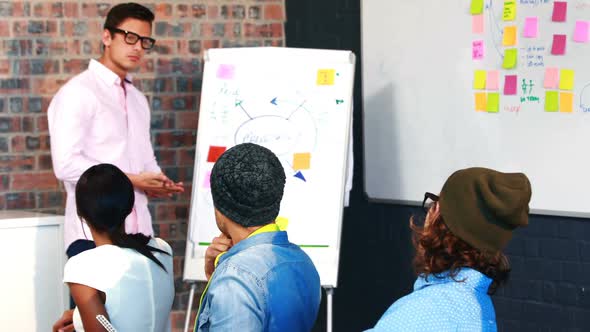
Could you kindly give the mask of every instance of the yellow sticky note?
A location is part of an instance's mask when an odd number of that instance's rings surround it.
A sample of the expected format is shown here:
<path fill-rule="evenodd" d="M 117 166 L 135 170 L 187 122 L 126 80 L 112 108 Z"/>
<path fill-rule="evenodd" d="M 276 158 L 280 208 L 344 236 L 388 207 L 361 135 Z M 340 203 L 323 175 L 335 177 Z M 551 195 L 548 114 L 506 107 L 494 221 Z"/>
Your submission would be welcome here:
<path fill-rule="evenodd" d="M 334 69 L 319 69 L 317 73 L 317 82 L 316 80 L 317 85 L 334 85 L 335 71 Z"/>
<path fill-rule="evenodd" d="M 559 89 L 562 90 L 573 90 L 574 84 L 574 71 L 569 69 L 561 69 L 560 72 L 560 78 Z"/>
<path fill-rule="evenodd" d="M 278 226 L 281 231 L 286 231 L 288 227 L 289 221 L 289 219 L 284 217 L 278 216 L 275 221 L 276 225 Z"/>
<path fill-rule="evenodd" d="M 487 98 L 487 112 L 494 113 L 495 113 L 499 112 L 499 95 L 498 91 L 493 93 L 488 93 Z"/>
<path fill-rule="evenodd" d="M 482 0 L 471 0 L 470 13 L 473 15 L 481 14 L 483 11 L 484 5 L 484 1 Z"/>
<path fill-rule="evenodd" d="M 508 1 L 504 1 L 503 14 L 503 20 L 506 21 L 511 21 L 515 20 L 516 16 L 516 1 L 512 0 L 506 0 Z"/>
<path fill-rule="evenodd" d="M 559 103 L 559 96 L 557 91 L 546 91 L 545 98 L 545 111 L 550 112 L 556 112 L 558 111 Z"/>
<path fill-rule="evenodd" d="M 486 81 L 487 73 L 485 70 L 475 70 L 474 77 L 474 86 L 473 84 L 474 89 L 482 90 L 485 89 L 486 85 Z"/>
<path fill-rule="evenodd" d="M 487 111 L 487 102 L 486 93 L 484 92 L 479 92 L 475 93 L 475 110 L 478 111 Z"/>
<path fill-rule="evenodd" d="M 503 40 L 502 42 L 503 46 L 512 46 L 516 45 L 517 27 L 518 26 L 508 26 L 504 28 L 503 36 Z"/>
<path fill-rule="evenodd" d="M 562 112 L 572 113 L 573 111 L 573 93 L 569 92 L 560 92 L 559 101 L 559 111 Z"/>
<path fill-rule="evenodd" d="M 502 68 L 507 69 L 512 69 L 516 67 L 517 61 L 518 53 L 516 48 L 512 49 L 506 49 L 505 52 L 503 61 Z"/>
<path fill-rule="evenodd" d="M 293 158 L 293 169 L 296 170 L 301 170 L 310 169 L 310 164 L 311 154 L 309 153 L 294 153 Z"/>

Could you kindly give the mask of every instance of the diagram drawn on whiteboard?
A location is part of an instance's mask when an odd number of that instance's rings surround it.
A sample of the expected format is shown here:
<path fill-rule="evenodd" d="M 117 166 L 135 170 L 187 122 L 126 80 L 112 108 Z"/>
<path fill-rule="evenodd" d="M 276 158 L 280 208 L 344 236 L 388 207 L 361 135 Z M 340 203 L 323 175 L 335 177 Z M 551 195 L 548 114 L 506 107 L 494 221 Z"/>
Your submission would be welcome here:
<path fill-rule="evenodd" d="M 202 128 L 208 132 L 202 133 L 205 138 L 201 143 L 200 149 L 204 154 L 199 162 L 198 182 L 200 186 L 196 192 L 200 217 L 210 210 L 206 217 L 211 218 L 210 222 L 201 222 L 198 230 L 192 227 L 190 231 L 192 242 L 199 246 L 208 245 L 210 239 L 218 233 L 214 220 L 214 208 L 210 188 L 210 177 L 213 166 L 219 157 L 228 149 L 235 145 L 243 143 L 253 143 L 266 147 L 275 153 L 283 165 L 287 181 L 283 201 L 306 202 L 301 196 L 308 197 L 310 192 L 316 192 L 319 184 L 327 178 L 326 172 L 332 172 L 327 161 L 332 159 L 334 139 L 328 130 L 335 124 L 335 119 L 341 117 L 343 107 L 347 107 L 343 98 L 335 96 L 326 98 L 326 91 L 304 91 L 288 86 L 245 87 L 238 84 L 233 80 L 235 72 L 221 65 L 224 70 L 222 77 L 227 79 L 217 81 L 213 98 L 202 107 L 206 120 Z M 281 204 L 281 213 L 276 221 L 282 229 L 286 229 L 293 214 L 307 218 L 307 214 L 294 213 L 292 204 Z M 339 75 L 337 70 L 317 70 L 316 86 L 333 85 Z M 328 246 L 321 243 L 313 242 L 317 246 Z"/>
<path fill-rule="evenodd" d="M 266 114 L 254 116 L 247 110 L 244 100 L 236 100 L 236 106 L 249 118 L 237 128 L 234 137 L 234 144 L 253 143 L 267 147 L 276 154 L 284 165 L 288 165 L 285 172 L 291 171 L 290 175 L 305 182 L 305 171 L 311 168 L 311 156 L 316 146 L 317 140 L 317 128 L 311 113 L 307 108 L 305 99 L 299 102 L 283 101 L 276 97 L 268 102 L 273 106 L 272 114 Z"/>

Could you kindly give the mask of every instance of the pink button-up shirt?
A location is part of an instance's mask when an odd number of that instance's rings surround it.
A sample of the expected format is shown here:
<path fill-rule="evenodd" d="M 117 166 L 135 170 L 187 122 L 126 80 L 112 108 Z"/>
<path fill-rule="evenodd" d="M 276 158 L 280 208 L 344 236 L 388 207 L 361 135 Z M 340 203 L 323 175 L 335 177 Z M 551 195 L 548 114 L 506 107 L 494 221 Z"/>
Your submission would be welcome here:
<path fill-rule="evenodd" d="M 82 226 L 76 212 L 75 195 L 75 186 L 79 178 L 84 171 L 95 164 L 106 163 L 114 164 L 126 173 L 138 174 L 144 171 L 161 172 L 156 162 L 150 138 L 150 111 L 146 97 L 130 83 L 130 77 L 126 78 L 122 88 L 120 77 L 97 61 L 91 60 L 87 70 L 69 80 L 58 92 L 51 101 L 48 111 L 48 116 L 53 166 L 56 177 L 63 181 L 67 194 L 65 217 L 65 248 L 78 239 L 92 239 L 91 234 L 86 225 Z M 151 218 L 147 205 L 148 201 L 144 192 L 135 190 L 135 205 L 133 211 L 126 220 L 125 229 L 127 233 L 142 233 L 149 236 L 153 234 Z"/>

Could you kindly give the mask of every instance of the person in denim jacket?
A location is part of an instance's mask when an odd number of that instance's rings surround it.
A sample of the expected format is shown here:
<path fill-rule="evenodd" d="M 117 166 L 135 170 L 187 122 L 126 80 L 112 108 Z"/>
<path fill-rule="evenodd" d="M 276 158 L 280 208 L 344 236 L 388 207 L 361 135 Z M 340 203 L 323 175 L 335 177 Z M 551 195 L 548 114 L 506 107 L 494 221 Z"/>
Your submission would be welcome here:
<path fill-rule="evenodd" d="M 507 279 L 510 270 L 507 258 L 501 251 L 510 240 L 514 229 L 528 224 L 529 203 L 531 196 L 531 187 L 528 178 L 523 173 L 501 173 L 487 168 L 470 168 L 457 171 L 451 175 L 444 185 L 439 196 L 426 192 L 423 204 L 427 213 L 424 227 L 418 226 L 411 218 L 410 226 L 414 232 L 416 251 L 414 263 L 418 276 L 412 293 L 396 301 L 379 320 L 372 332 L 410 331 L 448 331 L 493 332 L 497 331 L 495 312 L 490 296 Z M 429 206 L 424 205 L 430 198 L 434 202 Z"/>
<path fill-rule="evenodd" d="M 286 232 L 279 229 L 274 220 L 278 215 L 285 184 L 285 174 L 279 159 L 268 149 L 252 143 L 243 143 L 229 149 L 218 159 L 211 172 L 211 188 L 217 225 L 222 234 L 216 238 L 207 250 L 205 271 L 209 281 L 201 300 L 194 331 L 308 331 L 312 329 L 318 313 L 321 295 L 320 278 L 311 260 L 297 245 L 290 243 Z"/>

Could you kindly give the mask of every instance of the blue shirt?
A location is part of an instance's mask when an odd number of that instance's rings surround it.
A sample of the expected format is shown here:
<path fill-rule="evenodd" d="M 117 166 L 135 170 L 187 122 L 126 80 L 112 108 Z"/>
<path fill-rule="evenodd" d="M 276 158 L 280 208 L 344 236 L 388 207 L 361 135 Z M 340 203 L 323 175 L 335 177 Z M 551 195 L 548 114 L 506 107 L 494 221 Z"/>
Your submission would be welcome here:
<path fill-rule="evenodd" d="M 450 277 L 448 272 L 444 272 L 436 276 L 431 275 L 426 279 L 420 275 L 415 283 L 413 292 L 395 302 L 385 313 L 374 328 L 368 331 L 377 332 L 402 331 L 406 332 L 417 331 L 443 331 L 496 332 L 497 328 L 494 308 L 490 297 L 487 292 L 492 280 L 478 271 L 468 268 L 462 268 L 454 279 Z"/>
<path fill-rule="evenodd" d="M 201 304 L 200 310 L 195 327 L 195 331 L 310 331 L 314 325 L 318 312 L 321 296 L 321 289 L 319 276 L 310 258 L 297 246 L 289 242 L 285 231 L 256 234 L 241 241 L 220 257 Z"/>

